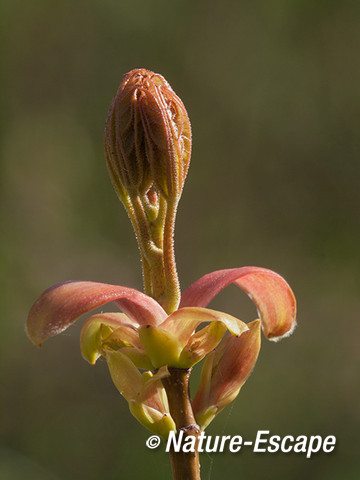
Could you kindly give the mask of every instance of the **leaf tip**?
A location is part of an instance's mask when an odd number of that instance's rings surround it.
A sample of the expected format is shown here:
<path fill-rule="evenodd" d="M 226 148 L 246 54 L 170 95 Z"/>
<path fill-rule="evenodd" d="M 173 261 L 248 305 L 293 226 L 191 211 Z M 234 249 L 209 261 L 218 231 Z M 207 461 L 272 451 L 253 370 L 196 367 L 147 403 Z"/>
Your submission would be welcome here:
<path fill-rule="evenodd" d="M 282 335 L 278 336 L 268 336 L 267 339 L 275 343 L 276 343 L 287 337 L 291 336 L 297 326 L 297 323 L 295 318 L 292 323 L 291 328 Z"/>

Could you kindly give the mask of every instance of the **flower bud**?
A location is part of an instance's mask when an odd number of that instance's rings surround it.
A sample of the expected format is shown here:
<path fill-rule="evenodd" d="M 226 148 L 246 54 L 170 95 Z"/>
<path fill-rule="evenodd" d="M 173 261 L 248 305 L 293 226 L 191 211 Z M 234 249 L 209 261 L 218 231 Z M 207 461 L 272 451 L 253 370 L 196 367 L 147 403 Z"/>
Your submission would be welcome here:
<path fill-rule="evenodd" d="M 115 188 L 120 196 L 137 194 L 144 195 L 153 186 L 163 197 L 176 199 L 180 197 L 190 161 L 191 147 L 191 131 L 190 122 L 185 108 L 182 102 L 162 76 L 145 69 L 135 69 L 126 74 L 111 105 L 105 127 L 105 152 L 110 175 Z"/>

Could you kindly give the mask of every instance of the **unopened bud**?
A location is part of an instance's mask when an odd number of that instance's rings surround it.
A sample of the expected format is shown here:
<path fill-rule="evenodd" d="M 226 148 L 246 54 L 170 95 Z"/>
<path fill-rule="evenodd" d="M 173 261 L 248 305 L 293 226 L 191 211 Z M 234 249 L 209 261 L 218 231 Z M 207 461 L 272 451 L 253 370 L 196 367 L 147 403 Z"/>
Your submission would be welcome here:
<path fill-rule="evenodd" d="M 160 75 L 144 69 L 135 69 L 126 74 L 112 103 L 109 112 L 105 128 L 105 150 L 109 171 L 114 185 L 119 195 L 145 194 L 152 186 L 165 198 L 179 198 L 189 166 L 191 150 L 191 131 L 190 122 L 184 105 L 165 79 Z"/>

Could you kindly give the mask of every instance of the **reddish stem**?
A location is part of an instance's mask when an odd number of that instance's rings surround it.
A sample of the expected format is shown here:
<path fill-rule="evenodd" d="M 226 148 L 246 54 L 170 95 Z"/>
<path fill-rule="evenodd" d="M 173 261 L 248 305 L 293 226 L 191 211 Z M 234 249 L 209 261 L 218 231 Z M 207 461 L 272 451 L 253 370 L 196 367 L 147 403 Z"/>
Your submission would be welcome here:
<path fill-rule="evenodd" d="M 183 443 L 188 435 L 198 437 L 202 431 L 196 423 L 191 404 L 189 388 L 189 381 L 191 369 L 169 368 L 170 376 L 162 380 L 167 393 L 169 404 L 170 413 L 176 424 L 178 434 L 181 430 L 184 432 Z M 201 480 L 200 475 L 200 469 L 199 454 L 196 448 L 196 452 L 176 452 L 171 447 L 170 454 L 170 458 L 173 476 L 173 480 Z"/>

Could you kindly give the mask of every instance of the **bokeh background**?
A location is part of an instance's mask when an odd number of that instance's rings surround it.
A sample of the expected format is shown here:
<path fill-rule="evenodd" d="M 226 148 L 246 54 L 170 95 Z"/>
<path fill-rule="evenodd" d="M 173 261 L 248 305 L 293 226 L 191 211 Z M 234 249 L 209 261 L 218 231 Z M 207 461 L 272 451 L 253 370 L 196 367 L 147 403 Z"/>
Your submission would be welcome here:
<path fill-rule="evenodd" d="M 255 370 L 232 408 L 225 410 L 208 429 L 208 434 L 240 434 L 252 440 L 259 429 L 269 429 L 272 434 L 336 435 L 338 443 L 334 454 L 317 454 L 307 460 L 303 454 L 254 454 L 249 451 L 202 456 L 203 479 L 250 478 L 353 480 L 360 477 L 359 339 L 360 197 L 359 127 L 360 109 L 360 2 L 353 0 L 276 0 L 272 1 L 126 0 L 1 0 L 2 87 L 1 106 L 1 213 L 0 428 L 0 479 L 8 480 L 169 479 L 169 462 L 162 450 L 148 451 L 144 445 L 149 434 L 130 416 L 127 406 L 112 384 L 104 361 L 92 367 L 81 359 L 78 345 L 81 322 L 36 350 L 24 335 L 24 322 L 32 302 L 48 286 L 67 279 L 95 280 L 141 288 L 141 272 L 135 239 L 126 215 L 111 186 L 105 166 L 102 139 L 107 110 L 125 71 L 142 66 L 163 74 L 186 104 L 193 126 L 193 158 L 178 214 L 176 234 L 176 255 L 182 286 L 186 287 L 201 275 L 219 268 L 247 265 L 267 266 L 285 276 L 294 289 L 299 304 L 298 327 L 292 337 L 276 344 L 265 341 Z M 236 287 L 229 287 L 211 304 L 248 322 L 257 315 L 250 301 Z"/>

